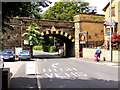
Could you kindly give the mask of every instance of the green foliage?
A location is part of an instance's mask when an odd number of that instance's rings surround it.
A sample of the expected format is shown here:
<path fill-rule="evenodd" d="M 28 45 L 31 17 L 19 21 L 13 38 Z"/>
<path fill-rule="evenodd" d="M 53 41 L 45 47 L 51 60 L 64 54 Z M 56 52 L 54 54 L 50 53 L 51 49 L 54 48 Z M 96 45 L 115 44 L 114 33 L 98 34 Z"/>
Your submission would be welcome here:
<path fill-rule="evenodd" d="M 50 46 L 43 45 L 43 51 L 45 52 L 49 52 Z"/>
<path fill-rule="evenodd" d="M 43 51 L 43 47 L 41 46 L 35 46 L 34 45 L 33 50 L 42 51 Z"/>
<path fill-rule="evenodd" d="M 45 0 L 41 2 L 40 0 L 33 0 L 31 4 L 31 2 L 2 2 L 2 32 L 5 33 L 6 32 L 6 28 L 10 28 L 8 29 L 13 30 L 14 28 L 4 22 L 9 22 L 10 20 L 10 18 L 15 17 L 19 18 L 20 17 L 29 17 L 33 18 L 40 19 L 41 15 L 40 12 L 42 12 L 42 8 L 39 6 L 45 7 L 50 6 L 48 5 L 52 3 L 48 0 Z"/>
<path fill-rule="evenodd" d="M 56 50 L 56 46 L 50 46 L 49 52 L 55 52 Z"/>
<path fill-rule="evenodd" d="M 26 36 L 29 42 L 30 46 L 36 45 L 42 43 L 42 39 L 43 39 L 41 36 L 40 32 L 37 30 L 35 29 L 40 29 L 39 25 L 38 27 L 37 24 L 33 23 L 28 27 L 26 34 L 25 32 L 22 36 Z"/>
<path fill-rule="evenodd" d="M 102 19 L 100 18 L 102 17 L 95 18 L 97 17 L 94 17 L 94 21 L 96 21 L 96 22 Z"/>
<path fill-rule="evenodd" d="M 80 0 L 63 0 L 59 2 L 55 2 L 54 6 L 49 8 L 44 14 L 43 12 L 42 19 L 54 20 L 73 21 L 73 18 L 74 14 L 83 13 L 87 13 L 89 11 L 88 8 L 89 3 L 88 2 L 84 2 Z"/>

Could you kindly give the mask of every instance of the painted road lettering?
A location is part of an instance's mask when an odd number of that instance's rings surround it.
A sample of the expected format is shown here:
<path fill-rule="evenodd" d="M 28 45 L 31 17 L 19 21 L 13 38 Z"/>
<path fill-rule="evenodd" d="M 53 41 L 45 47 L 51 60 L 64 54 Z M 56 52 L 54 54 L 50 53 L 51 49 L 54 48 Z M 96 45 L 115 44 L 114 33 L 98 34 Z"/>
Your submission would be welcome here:
<path fill-rule="evenodd" d="M 88 75 L 82 72 L 80 72 L 75 68 L 61 68 L 57 69 L 60 71 L 56 71 L 58 70 L 54 68 L 55 69 L 43 69 L 44 74 L 45 72 L 45 77 L 52 78 L 54 77 L 59 78 L 66 78 L 64 77 L 68 78 L 66 77 L 70 78 L 74 78 L 75 77 L 80 78 L 82 76 L 83 78 L 83 75 L 86 79 L 87 76 Z M 48 71 L 48 72 L 47 73 L 47 71 Z M 56 74 L 56 72 L 57 72 L 57 73 Z"/>

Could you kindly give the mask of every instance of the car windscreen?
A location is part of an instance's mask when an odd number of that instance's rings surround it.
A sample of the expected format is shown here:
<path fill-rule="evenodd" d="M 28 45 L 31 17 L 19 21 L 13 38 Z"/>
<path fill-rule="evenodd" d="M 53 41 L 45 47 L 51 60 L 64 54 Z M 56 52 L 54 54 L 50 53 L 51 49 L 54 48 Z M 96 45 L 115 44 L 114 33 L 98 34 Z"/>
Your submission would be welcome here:
<path fill-rule="evenodd" d="M 1 53 L 4 54 L 12 54 L 14 53 L 10 50 L 5 50 Z"/>
<path fill-rule="evenodd" d="M 29 54 L 29 51 L 21 51 L 20 54 Z"/>

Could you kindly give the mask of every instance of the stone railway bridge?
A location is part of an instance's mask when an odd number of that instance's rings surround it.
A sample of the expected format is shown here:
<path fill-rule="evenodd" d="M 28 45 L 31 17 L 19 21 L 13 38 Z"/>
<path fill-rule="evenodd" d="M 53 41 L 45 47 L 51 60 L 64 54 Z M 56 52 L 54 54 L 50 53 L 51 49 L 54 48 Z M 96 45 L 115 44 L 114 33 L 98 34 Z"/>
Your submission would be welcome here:
<path fill-rule="evenodd" d="M 26 17 L 22 17 L 20 18 L 12 18 L 8 24 L 12 26 L 14 29 L 15 30 L 11 30 L 7 29 L 7 34 L 6 32 L 3 36 L 4 40 L 4 49 L 11 49 L 15 50 L 15 47 L 22 47 L 23 49 L 30 50 L 30 46 L 28 45 L 24 45 L 24 40 L 26 40 L 26 37 L 22 37 L 23 33 L 27 32 L 26 31 L 26 30 L 30 24 L 31 21 L 41 27 L 39 30 L 43 37 L 47 35 L 48 36 L 54 36 L 58 38 L 62 39 L 65 44 L 66 50 L 66 56 L 75 56 L 74 43 L 74 23 L 72 22 L 68 22 L 64 21 L 66 22 L 61 21 L 45 20 L 35 19 L 31 19 Z M 50 30 L 52 27 L 53 25 L 56 29 L 56 31 L 50 31 Z"/>
<path fill-rule="evenodd" d="M 94 47 L 103 45 L 104 41 L 104 33 L 105 35 L 104 26 L 104 15 L 100 15 L 86 14 L 78 14 L 74 16 L 74 21 L 72 22 L 49 20 L 32 19 L 25 17 L 17 18 L 13 18 L 6 24 L 8 24 L 14 27 L 14 30 L 11 30 L 7 29 L 7 33 L 3 34 L 4 42 L 3 40 L 4 48 L 5 49 L 11 49 L 15 50 L 15 47 L 22 47 L 24 49 L 30 50 L 30 46 L 28 45 L 24 45 L 24 40 L 26 40 L 26 37 L 22 37 L 23 33 L 27 32 L 26 31 L 26 30 L 30 24 L 30 22 L 31 22 L 35 23 L 41 27 L 39 30 L 43 37 L 46 36 L 54 36 L 60 38 L 65 44 L 66 57 L 67 56 L 74 56 L 78 58 L 80 57 L 80 52 L 81 54 L 82 50 L 81 48 L 88 46 L 86 45 L 92 45 L 93 48 Z M 86 44 L 82 43 L 80 43 L 81 41 L 80 33 L 82 33 L 83 32 L 87 32 L 86 35 Z M 53 25 L 56 29 L 56 31 L 50 31 L 52 27 Z M 95 42 L 97 43 L 94 43 L 91 44 L 91 42 Z M 97 42 L 99 42 L 98 44 Z"/>

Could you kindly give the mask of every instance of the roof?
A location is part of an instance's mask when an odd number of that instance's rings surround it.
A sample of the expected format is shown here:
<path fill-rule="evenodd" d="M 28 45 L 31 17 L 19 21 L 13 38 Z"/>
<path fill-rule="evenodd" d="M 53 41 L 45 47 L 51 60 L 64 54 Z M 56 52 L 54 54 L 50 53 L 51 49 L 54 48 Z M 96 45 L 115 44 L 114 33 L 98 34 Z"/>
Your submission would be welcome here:
<path fill-rule="evenodd" d="M 110 4 L 110 1 L 103 9 L 103 11 L 107 11 L 106 10 Z M 113 1 L 115 0 L 111 0 L 111 4 Z"/>

